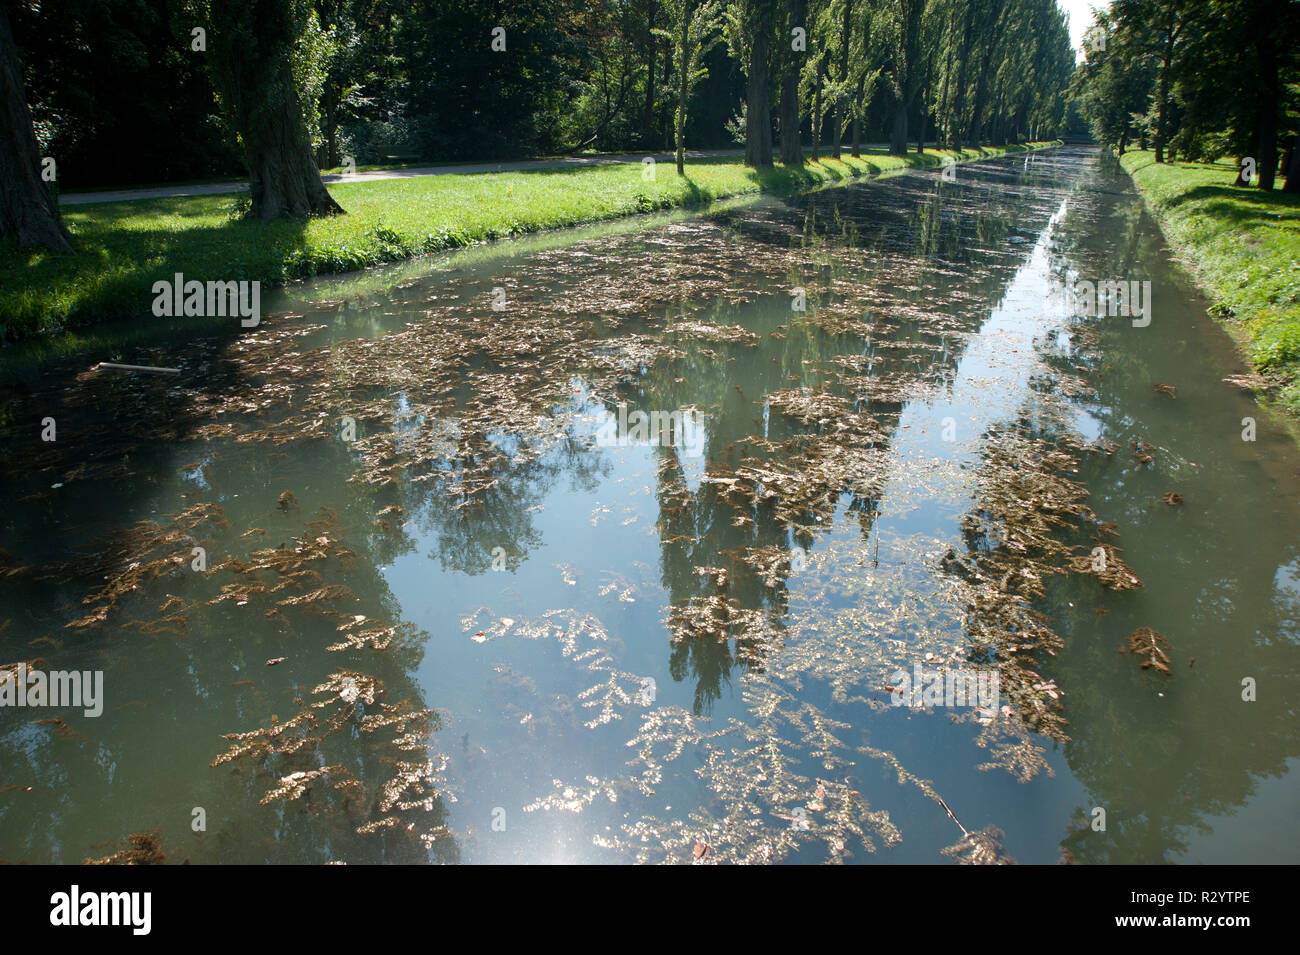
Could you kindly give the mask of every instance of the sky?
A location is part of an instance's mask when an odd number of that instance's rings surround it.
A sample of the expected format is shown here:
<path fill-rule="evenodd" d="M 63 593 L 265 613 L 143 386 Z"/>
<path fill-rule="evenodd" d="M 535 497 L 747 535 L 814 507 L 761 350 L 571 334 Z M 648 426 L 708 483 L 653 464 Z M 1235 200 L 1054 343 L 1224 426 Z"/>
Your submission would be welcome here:
<path fill-rule="evenodd" d="M 1076 51 L 1076 60 L 1082 60 L 1082 37 L 1085 31 L 1093 22 L 1092 7 L 1108 8 L 1110 0 L 1057 0 L 1058 6 L 1069 16 L 1069 29 L 1072 44 Z"/>

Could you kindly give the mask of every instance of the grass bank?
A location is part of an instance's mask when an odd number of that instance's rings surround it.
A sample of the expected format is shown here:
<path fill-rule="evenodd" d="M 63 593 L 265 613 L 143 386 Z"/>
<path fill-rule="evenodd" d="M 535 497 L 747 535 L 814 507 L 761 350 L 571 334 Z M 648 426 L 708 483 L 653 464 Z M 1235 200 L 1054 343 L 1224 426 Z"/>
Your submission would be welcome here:
<path fill-rule="evenodd" d="M 1291 414 L 1300 417 L 1300 195 L 1232 187 L 1237 168 L 1229 161 L 1212 164 L 1174 163 L 1155 164 L 1152 151 L 1130 151 L 1119 159 L 1152 211 L 1177 254 L 1187 264 L 1213 305 L 1211 310 L 1241 344 L 1254 365 L 1275 387 L 1280 405 Z"/>
<path fill-rule="evenodd" d="M 788 194 L 826 184 L 909 169 L 939 166 L 946 155 L 965 162 L 1028 148 L 1013 146 L 951 152 L 930 150 L 901 157 L 871 150 L 860 157 L 758 171 L 726 158 L 693 161 L 680 178 L 670 164 L 659 163 L 653 180 L 644 179 L 641 164 L 435 176 L 332 184 L 328 187 L 348 215 L 305 222 L 242 220 L 247 197 L 227 195 L 117 201 L 68 207 L 63 212 L 78 254 L 64 257 L 0 244 L 0 340 L 12 340 L 132 315 L 149 315 L 153 283 L 182 272 L 188 280 L 257 280 L 268 286 L 320 274 L 345 272 L 496 239 L 677 207 L 702 206 L 714 200 L 758 192 Z"/>

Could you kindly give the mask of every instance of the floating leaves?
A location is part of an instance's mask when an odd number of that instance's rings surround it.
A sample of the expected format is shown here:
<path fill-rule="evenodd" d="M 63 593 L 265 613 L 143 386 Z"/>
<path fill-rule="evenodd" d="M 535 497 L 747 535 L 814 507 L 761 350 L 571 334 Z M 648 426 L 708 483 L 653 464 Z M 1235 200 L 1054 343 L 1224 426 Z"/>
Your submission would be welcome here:
<path fill-rule="evenodd" d="M 127 846 L 119 849 L 107 856 L 96 859 L 85 858 L 83 865 L 163 865 L 167 856 L 161 848 L 161 835 L 156 831 L 132 833 L 127 839 Z"/>
<path fill-rule="evenodd" d="M 1004 865 L 1015 864 L 1013 859 L 1006 855 L 1003 846 L 1005 835 L 1003 831 L 993 826 L 988 826 L 983 829 L 965 834 L 959 842 L 943 850 L 940 854 L 963 865 Z"/>
<path fill-rule="evenodd" d="M 1170 665 L 1171 661 L 1168 652 L 1171 648 L 1166 638 L 1150 627 L 1139 627 L 1128 638 L 1128 651 L 1144 660 L 1141 664 L 1142 669 L 1154 668 L 1166 674 L 1171 674 Z"/>

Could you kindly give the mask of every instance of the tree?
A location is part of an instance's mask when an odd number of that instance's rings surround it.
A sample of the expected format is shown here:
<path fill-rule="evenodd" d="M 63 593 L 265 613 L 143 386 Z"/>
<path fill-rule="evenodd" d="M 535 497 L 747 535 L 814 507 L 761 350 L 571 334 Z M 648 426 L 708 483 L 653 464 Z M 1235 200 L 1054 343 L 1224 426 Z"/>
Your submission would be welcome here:
<path fill-rule="evenodd" d="M 831 152 L 833 158 L 840 159 L 841 143 L 844 138 L 846 110 L 853 81 L 850 75 L 850 50 L 853 38 L 853 0 L 842 0 L 841 19 L 837 37 L 839 53 L 834 94 L 834 114 L 832 132 Z"/>
<path fill-rule="evenodd" d="M 745 164 L 756 167 L 769 167 L 773 165 L 771 125 L 771 101 L 769 91 L 769 61 L 770 38 L 776 16 L 776 0 L 735 0 L 725 13 L 726 35 L 730 52 L 743 63 L 746 77 L 745 132 Z"/>
<path fill-rule="evenodd" d="M 1191 161 L 1228 156 L 1240 159 L 1235 185 L 1272 189 L 1277 175 L 1279 144 L 1300 127 L 1293 112 L 1297 89 L 1282 80 L 1300 67 L 1300 15 L 1296 4 L 1275 0 L 1116 0 L 1110 12 L 1098 14 L 1099 39 L 1089 44 L 1088 59 L 1072 82 L 1072 92 L 1099 139 L 1123 151 L 1132 134 L 1143 147 L 1149 138 L 1161 163 L 1172 154 Z"/>
<path fill-rule="evenodd" d="M 889 78 L 894 100 L 889 149 L 891 154 L 904 156 L 907 152 L 909 117 L 924 77 L 921 53 L 921 32 L 926 0 L 893 0 L 894 29 Z"/>
<path fill-rule="evenodd" d="M 317 167 L 294 74 L 293 50 L 309 21 L 309 7 L 300 0 L 206 0 L 204 6 L 210 74 L 228 123 L 239 137 L 249 174 L 253 218 L 270 219 L 334 215 L 344 212 L 325 189 Z"/>
<path fill-rule="evenodd" d="M 800 77 L 806 57 L 807 19 L 807 0 L 788 0 L 787 30 L 782 39 L 783 63 L 781 82 L 780 119 L 781 139 L 781 161 L 786 164 L 802 165 L 803 160 L 800 132 L 801 116 L 799 96 Z M 798 30 L 804 30 L 802 45 L 796 39 Z"/>
<path fill-rule="evenodd" d="M 63 223 L 57 204 L 41 176 L 41 159 L 27 102 L 21 68 L 6 4 L 0 2 L 0 107 L 3 111 L 0 133 L 0 237 L 16 240 L 21 247 L 37 246 L 61 253 L 73 253 L 70 235 Z"/>
<path fill-rule="evenodd" d="M 706 71 L 701 65 L 704 56 L 721 40 L 720 29 L 723 16 L 719 0 L 666 0 L 664 7 L 671 25 L 671 31 L 656 30 L 675 44 L 675 81 L 677 102 L 674 120 L 675 157 L 677 173 L 684 176 L 685 144 L 685 131 L 690 93 Z"/>

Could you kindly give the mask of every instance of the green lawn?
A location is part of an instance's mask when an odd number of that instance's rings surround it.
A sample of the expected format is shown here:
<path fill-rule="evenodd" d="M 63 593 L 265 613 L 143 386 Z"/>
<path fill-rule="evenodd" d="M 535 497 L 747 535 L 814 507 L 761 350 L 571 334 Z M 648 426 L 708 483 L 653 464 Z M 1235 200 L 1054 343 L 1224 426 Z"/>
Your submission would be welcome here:
<path fill-rule="evenodd" d="M 654 181 L 643 180 L 641 164 L 398 179 L 334 184 L 328 187 L 348 215 L 305 222 L 241 220 L 238 214 L 248 199 L 233 195 L 123 201 L 69 207 L 63 211 L 78 254 L 64 257 L 0 244 L 0 340 L 10 340 L 127 316 L 150 316 L 153 283 L 182 272 L 188 280 L 257 280 L 270 285 L 316 274 L 343 272 L 494 239 L 673 207 L 702 205 L 716 199 L 758 192 L 786 193 L 853 178 L 940 164 L 945 153 L 933 150 L 901 158 L 874 151 L 852 158 L 760 172 L 725 158 L 693 161 L 680 178 L 670 163 L 659 163 Z M 988 148 L 961 153 L 965 161 L 999 154 L 1008 150 Z"/>
<path fill-rule="evenodd" d="M 1120 160 L 1153 211 L 1172 246 L 1191 267 L 1204 291 L 1214 301 L 1214 312 L 1242 340 L 1257 368 L 1279 384 L 1281 402 L 1292 414 L 1300 414 L 1300 195 L 1232 187 L 1237 168 L 1229 161 L 1212 164 L 1173 163 L 1155 164 L 1153 152 L 1131 151 Z"/>

